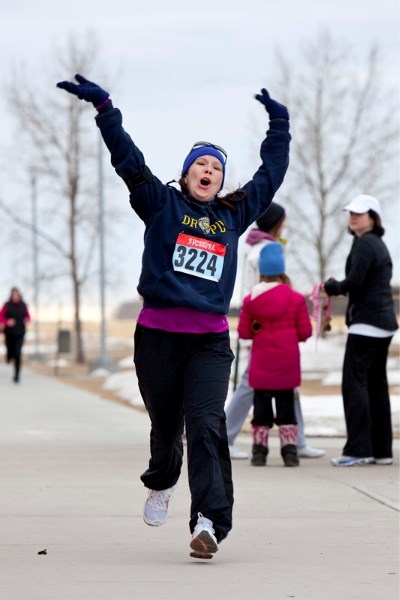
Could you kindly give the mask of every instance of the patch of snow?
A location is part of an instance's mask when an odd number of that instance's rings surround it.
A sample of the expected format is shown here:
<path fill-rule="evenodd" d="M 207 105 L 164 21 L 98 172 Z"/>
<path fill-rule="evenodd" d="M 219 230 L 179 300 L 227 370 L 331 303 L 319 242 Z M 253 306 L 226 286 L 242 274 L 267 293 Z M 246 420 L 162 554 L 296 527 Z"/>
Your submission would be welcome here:
<path fill-rule="evenodd" d="M 320 380 L 323 386 L 340 385 L 342 365 L 346 335 L 333 335 L 328 338 L 321 339 L 317 341 L 313 338 L 300 345 L 303 377 L 304 380 Z M 345 436 L 346 432 L 342 398 L 340 394 L 323 394 L 316 396 L 309 396 L 301 394 L 300 398 L 306 435 L 313 436 Z M 113 390 L 122 399 L 129 402 L 133 406 L 143 407 L 143 402 L 138 387 L 137 379 L 134 369 L 132 354 L 119 361 L 119 367 L 126 370 L 108 375 L 103 385 L 104 389 Z M 391 407 L 394 433 L 400 433 L 400 394 L 391 394 Z M 391 384 L 399 383 L 399 361 L 395 358 L 388 361 L 388 379 Z M 239 365 L 239 377 L 247 365 L 249 353 L 246 347 L 241 347 Z M 227 403 L 233 394 L 233 367 Z"/>
<path fill-rule="evenodd" d="M 90 377 L 96 378 L 107 377 L 110 375 L 110 371 L 109 371 L 106 369 L 102 368 L 98 368 L 91 371 L 90 372 Z"/>
<path fill-rule="evenodd" d="M 127 368 L 134 369 L 133 356 L 131 355 L 128 356 L 118 361 L 118 364 L 119 368 L 124 369 L 129 369 Z"/>
<path fill-rule="evenodd" d="M 55 367 L 65 367 L 69 366 L 70 362 L 68 360 L 59 358 L 60 359 L 52 359 L 47 361 L 46 363 L 48 366 Z"/>

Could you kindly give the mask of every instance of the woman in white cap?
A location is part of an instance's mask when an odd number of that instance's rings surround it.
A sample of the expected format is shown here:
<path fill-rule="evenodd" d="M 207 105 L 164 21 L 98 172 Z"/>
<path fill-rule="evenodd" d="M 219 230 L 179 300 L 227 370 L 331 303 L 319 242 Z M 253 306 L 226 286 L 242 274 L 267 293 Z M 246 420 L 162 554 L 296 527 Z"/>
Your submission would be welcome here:
<path fill-rule="evenodd" d="M 348 225 L 349 231 L 355 238 L 346 262 L 345 277 L 341 282 L 331 278 L 323 284 L 328 295 L 348 295 L 346 318 L 348 333 L 342 373 L 342 391 L 347 432 L 347 439 L 342 456 L 332 460 L 333 466 L 349 466 L 372 463 L 388 465 L 393 463 L 391 413 L 386 368 L 388 352 L 391 340 L 398 327 L 390 284 L 392 273 L 392 261 L 387 248 L 382 239 L 384 232 L 381 220 L 381 209 L 379 201 L 373 196 L 362 194 L 355 197 L 344 209 L 349 212 Z"/>
<path fill-rule="evenodd" d="M 76 82 L 60 81 L 57 86 L 94 105 L 97 110 L 96 122 L 111 155 L 111 162 L 129 190 L 131 206 L 145 226 L 142 268 L 138 289 L 144 303 L 136 325 L 134 358 L 140 391 L 151 421 L 149 465 L 140 478 L 148 491 L 143 517 L 147 525 L 162 526 L 167 520 L 170 499 L 181 472 L 183 461 L 182 435 L 184 421 L 186 430 L 188 471 L 191 500 L 189 528 L 192 535 L 190 545 L 192 558 L 211 559 L 218 549 L 218 545 L 228 534 L 232 526 L 233 488 L 224 409 L 233 355 L 231 349 L 227 316 L 235 282 L 239 238 L 254 220 L 264 213 L 284 178 L 288 165 L 290 135 L 288 109 L 270 97 L 265 89 L 255 96 L 269 114 L 269 129 L 260 149 L 261 165 L 251 179 L 239 189 L 226 196 L 220 195 L 224 183 L 227 154 L 219 145 L 203 141 L 194 144 L 184 160 L 178 188 L 162 183 L 150 170 L 141 152 L 122 126 L 122 113 L 112 105 L 108 92 L 77 73 Z M 171 139 L 168 150 L 174 147 Z"/>

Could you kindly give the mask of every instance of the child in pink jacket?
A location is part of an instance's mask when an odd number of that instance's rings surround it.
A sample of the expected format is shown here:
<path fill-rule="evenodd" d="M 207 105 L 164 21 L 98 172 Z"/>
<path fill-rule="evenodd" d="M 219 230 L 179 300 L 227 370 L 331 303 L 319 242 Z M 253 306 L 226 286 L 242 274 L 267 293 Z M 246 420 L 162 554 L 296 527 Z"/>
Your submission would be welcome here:
<path fill-rule="evenodd" d="M 252 339 L 252 346 L 249 370 L 249 384 L 254 390 L 254 410 L 252 423 L 253 443 L 251 465 L 256 466 L 265 466 L 268 452 L 268 433 L 274 422 L 278 425 L 281 447 L 281 453 L 285 466 L 299 466 L 299 460 L 297 454 L 297 428 L 294 409 L 294 389 L 300 385 L 301 377 L 299 342 L 304 341 L 312 335 L 312 327 L 304 297 L 291 288 L 289 279 L 285 273 L 285 265 L 282 245 L 278 243 L 270 243 L 261 250 L 259 260 L 260 281 L 244 299 L 239 319 L 238 332 L 241 339 Z M 272 407 L 272 396 L 275 400 L 276 414 L 275 419 Z"/>

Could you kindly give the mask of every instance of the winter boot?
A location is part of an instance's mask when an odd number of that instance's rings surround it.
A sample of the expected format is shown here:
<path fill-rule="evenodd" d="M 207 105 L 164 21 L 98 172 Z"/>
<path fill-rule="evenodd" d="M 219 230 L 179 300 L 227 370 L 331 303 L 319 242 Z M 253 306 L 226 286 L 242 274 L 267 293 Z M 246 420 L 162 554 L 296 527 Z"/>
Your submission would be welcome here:
<path fill-rule="evenodd" d="M 297 453 L 297 447 L 292 444 L 288 444 L 281 448 L 281 453 L 285 466 L 292 467 L 299 466 L 300 462 Z"/>
<path fill-rule="evenodd" d="M 268 448 L 262 445 L 258 444 L 253 444 L 252 448 L 252 452 L 251 465 L 254 466 L 266 466 L 267 457 L 268 453 Z"/>
<path fill-rule="evenodd" d="M 253 425 L 252 428 L 253 438 L 253 442 L 251 464 L 253 466 L 265 466 L 268 453 L 268 439 L 269 427 L 262 425 Z"/>
<path fill-rule="evenodd" d="M 281 455 L 286 466 L 299 466 L 299 461 L 297 453 L 297 425 L 291 424 L 287 425 L 279 425 L 279 432 L 281 447 Z"/>

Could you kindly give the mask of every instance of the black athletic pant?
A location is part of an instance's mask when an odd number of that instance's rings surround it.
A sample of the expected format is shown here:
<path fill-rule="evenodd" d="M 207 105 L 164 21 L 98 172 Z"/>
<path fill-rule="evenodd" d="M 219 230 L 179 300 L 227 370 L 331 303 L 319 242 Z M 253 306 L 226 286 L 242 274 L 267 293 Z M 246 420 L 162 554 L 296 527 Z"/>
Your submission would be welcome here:
<path fill-rule="evenodd" d="M 21 355 L 22 347 L 24 339 L 24 334 L 5 334 L 5 339 L 7 355 L 7 362 L 14 361 L 15 379 L 18 379 L 22 362 Z"/>
<path fill-rule="evenodd" d="M 268 390 L 254 389 L 254 402 L 252 425 L 273 427 L 274 422 L 278 425 L 296 424 L 294 404 L 294 389 L 280 390 Z M 275 398 L 276 416 L 274 417 L 272 402 L 272 398 Z"/>
<path fill-rule="evenodd" d="M 135 333 L 135 345 L 134 358 L 140 391 L 151 420 L 150 450 L 151 456 L 148 469 L 141 476 L 144 485 L 150 489 L 161 490 L 171 487 L 177 482 L 181 471 L 183 456 L 182 432 L 184 419 L 186 430 L 189 486 L 191 493 L 191 516 L 189 526 L 192 533 L 197 522 L 198 512 L 212 520 L 217 540 L 225 539 L 232 526 L 233 486 L 226 429 L 224 406 L 227 394 L 233 353 L 230 348 L 229 333 L 190 334 L 166 332 L 137 325 Z"/>
<path fill-rule="evenodd" d="M 386 368 L 387 358 L 391 337 L 377 338 L 353 334 L 349 334 L 347 340 L 343 367 L 342 390 L 347 433 L 347 441 L 343 451 L 344 455 L 362 457 L 387 458 L 392 457 L 392 436 L 391 413 Z"/>

